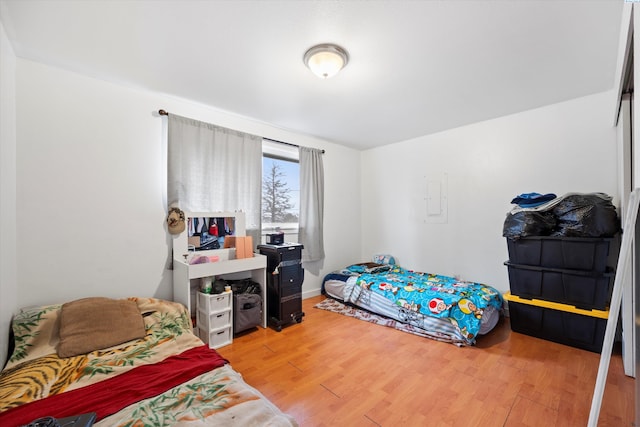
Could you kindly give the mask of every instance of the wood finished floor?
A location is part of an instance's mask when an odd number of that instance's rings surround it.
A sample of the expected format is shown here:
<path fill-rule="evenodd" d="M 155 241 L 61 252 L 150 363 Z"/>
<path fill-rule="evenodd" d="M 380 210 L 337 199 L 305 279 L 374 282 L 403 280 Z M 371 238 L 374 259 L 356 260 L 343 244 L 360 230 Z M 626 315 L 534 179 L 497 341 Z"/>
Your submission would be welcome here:
<path fill-rule="evenodd" d="M 459 348 L 451 344 L 438 342 L 313 307 L 323 296 L 303 300 L 304 321 L 285 328 L 279 333 L 270 328 L 260 328 L 234 339 L 233 343 L 218 350 L 245 379 L 285 412 L 296 418 L 300 426 L 505 426 L 586 426 L 600 358 L 598 354 L 512 332 L 506 318 L 487 336 L 479 337 L 477 346 Z M 634 427 L 634 380 L 624 375 L 619 351 L 613 352 L 598 426 Z"/>

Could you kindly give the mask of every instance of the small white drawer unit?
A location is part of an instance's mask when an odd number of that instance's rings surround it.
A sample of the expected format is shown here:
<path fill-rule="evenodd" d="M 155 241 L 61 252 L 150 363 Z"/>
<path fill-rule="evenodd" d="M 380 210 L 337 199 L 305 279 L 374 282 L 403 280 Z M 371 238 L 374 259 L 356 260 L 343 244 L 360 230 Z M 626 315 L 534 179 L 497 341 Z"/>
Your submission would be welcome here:
<path fill-rule="evenodd" d="M 218 294 L 205 294 L 198 291 L 197 302 L 197 315 L 196 324 L 198 336 L 212 348 L 218 348 L 230 344 L 233 339 L 233 327 L 232 292 L 229 291 Z"/>

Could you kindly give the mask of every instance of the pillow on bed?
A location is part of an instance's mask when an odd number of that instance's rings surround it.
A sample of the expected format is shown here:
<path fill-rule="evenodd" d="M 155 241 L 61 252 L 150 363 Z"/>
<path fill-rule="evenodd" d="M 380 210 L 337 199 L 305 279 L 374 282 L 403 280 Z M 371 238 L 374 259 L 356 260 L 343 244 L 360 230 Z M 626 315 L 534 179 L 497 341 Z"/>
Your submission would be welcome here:
<path fill-rule="evenodd" d="M 395 265 L 396 263 L 395 258 L 392 256 L 388 254 L 378 254 L 374 255 L 372 260 L 374 263 L 383 264 Z"/>
<path fill-rule="evenodd" d="M 57 350 L 58 356 L 62 358 L 74 356 L 114 346 L 132 340 L 141 338 L 146 335 L 144 320 L 136 302 L 129 300 L 118 300 L 100 297 L 90 297 L 63 304 L 60 314 L 60 340 Z"/>
<path fill-rule="evenodd" d="M 367 263 L 361 263 L 352 265 L 347 267 L 347 270 L 357 273 L 371 273 L 373 274 L 381 272 L 387 271 L 392 267 L 389 265 L 375 263 L 369 262 Z"/>

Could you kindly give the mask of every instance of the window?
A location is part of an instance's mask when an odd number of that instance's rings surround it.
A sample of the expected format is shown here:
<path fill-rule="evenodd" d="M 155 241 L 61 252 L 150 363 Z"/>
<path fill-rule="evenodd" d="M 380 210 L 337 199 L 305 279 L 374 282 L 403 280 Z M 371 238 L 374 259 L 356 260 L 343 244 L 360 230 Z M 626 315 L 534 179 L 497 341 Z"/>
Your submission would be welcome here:
<path fill-rule="evenodd" d="M 298 148 L 263 140 L 262 194 L 262 243 L 266 243 L 266 235 L 277 232 L 285 232 L 284 241 L 289 242 L 298 242 L 299 202 L 300 198 Z"/>

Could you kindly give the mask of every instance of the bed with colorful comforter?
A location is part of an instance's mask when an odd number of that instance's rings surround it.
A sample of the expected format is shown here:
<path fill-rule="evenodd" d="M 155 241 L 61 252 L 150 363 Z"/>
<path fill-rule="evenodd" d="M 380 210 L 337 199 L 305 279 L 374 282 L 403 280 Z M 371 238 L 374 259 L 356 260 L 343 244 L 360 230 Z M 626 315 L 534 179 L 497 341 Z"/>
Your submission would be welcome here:
<path fill-rule="evenodd" d="M 373 262 L 350 265 L 345 269 L 328 274 L 323 281 L 323 293 L 366 310 L 418 327 L 429 338 L 461 345 L 473 345 L 476 341 L 476 337 L 487 333 L 495 327 L 502 311 L 503 302 L 501 293 L 488 285 L 456 279 L 452 277 L 410 270 L 394 264 L 382 264 Z"/>
<path fill-rule="evenodd" d="M 14 350 L 0 376 L 0 426 L 20 426 L 43 417 L 63 418 L 92 412 L 97 415 L 96 426 L 212 426 L 231 425 L 254 426 L 297 426 L 295 420 L 282 412 L 257 390 L 247 384 L 215 350 L 211 349 L 193 334 L 189 315 L 184 306 L 173 302 L 149 298 L 134 298 L 115 300 L 89 298 L 75 301 L 76 305 L 51 305 L 21 310 L 13 319 Z M 105 347 L 115 336 L 116 341 L 126 341 Z M 128 339 L 133 335 L 142 335 L 134 339 Z"/>

